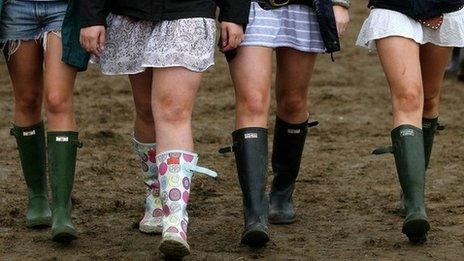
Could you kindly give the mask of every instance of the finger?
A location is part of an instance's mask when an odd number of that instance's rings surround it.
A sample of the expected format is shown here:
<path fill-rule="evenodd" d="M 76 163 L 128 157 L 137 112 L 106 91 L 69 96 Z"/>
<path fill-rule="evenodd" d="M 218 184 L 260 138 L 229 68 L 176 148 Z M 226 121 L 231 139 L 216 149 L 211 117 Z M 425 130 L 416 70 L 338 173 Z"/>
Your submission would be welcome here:
<path fill-rule="evenodd" d="M 102 30 L 99 36 L 98 41 L 99 47 L 102 51 L 103 50 L 106 42 L 106 30 Z"/>
<path fill-rule="evenodd" d="M 344 36 L 343 35 L 343 24 L 341 23 L 337 23 L 337 28 L 339 36 L 340 37 Z"/>
<path fill-rule="evenodd" d="M 92 39 L 91 37 L 89 48 L 91 53 L 95 55 L 99 54 L 98 53 L 97 51 L 98 43 L 98 39 L 97 37 L 93 37 Z"/>
<path fill-rule="evenodd" d="M 241 42 L 242 36 L 238 34 L 237 34 L 235 38 L 234 46 L 233 46 L 235 50 L 239 45 L 240 45 L 242 41 Z"/>
<path fill-rule="evenodd" d="M 348 23 L 347 22 L 343 24 L 343 29 L 342 27 L 343 35 L 345 35 L 348 29 Z"/>
<path fill-rule="evenodd" d="M 84 37 L 83 41 L 83 45 L 84 49 L 88 52 L 90 52 L 90 40 L 89 42 L 88 38 Z"/>
<path fill-rule="evenodd" d="M 228 37 L 228 31 L 227 27 L 223 26 L 225 27 L 221 27 L 221 42 L 222 48 L 225 48 L 227 45 L 229 40 Z"/>
<path fill-rule="evenodd" d="M 80 33 L 79 38 L 79 42 L 82 47 L 84 47 L 84 43 L 82 33 Z"/>

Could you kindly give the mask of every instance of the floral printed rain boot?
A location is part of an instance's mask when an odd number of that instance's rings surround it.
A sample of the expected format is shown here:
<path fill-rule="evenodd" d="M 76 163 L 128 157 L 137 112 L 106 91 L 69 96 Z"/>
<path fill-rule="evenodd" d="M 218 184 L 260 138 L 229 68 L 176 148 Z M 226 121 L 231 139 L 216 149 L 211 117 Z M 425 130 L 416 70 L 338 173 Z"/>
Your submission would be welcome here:
<path fill-rule="evenodd" d="M 153 143 L 140 143 L 133 137 L 133 144 L 134 150 L 139 157 L 140 158 L 142 171 L 147 189 L 145 204 L 145 213 L 143 218 L 139 224 L 139 230 L 144 233 L 162 234 L 162 224 L 163 212 L 159 193 L 158 170 L 156 164 L 156 145 Z"/>
<path fill-rule="evenodd" d="M 190 253 L 190 248 L 187 242 L 187 229 L 189 220 L 187 210 L 190 194 L 191 183 L 193 172 L 205 174 L 212 177 L 216 177 L 217 173 L 208 169 L 197 166 L 198 158 L 197 154 L 179 150 L 175 150 L 161 153 L 157 157 L 157 164 L 159 172 L 159 176 L 161 199 L 164 213 L 164 217 L 162 222 L 163 226 L 162 240 L 159 249 L 167 258 L 182 258 Z"/>

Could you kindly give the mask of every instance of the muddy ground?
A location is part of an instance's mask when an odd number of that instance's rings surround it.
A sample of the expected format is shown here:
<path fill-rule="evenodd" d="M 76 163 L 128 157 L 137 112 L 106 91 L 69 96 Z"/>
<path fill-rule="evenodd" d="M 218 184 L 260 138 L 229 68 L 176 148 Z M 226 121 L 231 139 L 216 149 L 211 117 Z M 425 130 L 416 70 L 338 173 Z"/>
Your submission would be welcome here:
<path fill-rule="evenodd" d="M 395 213 L 399 191 L 392 156 L 373 156 L 369 153 L 377 146 L 389 144 L 390 121 L 391 117 L 388 90 L 376 56 L 354 47 L 353 43 L 366 11 L 362 2 L 356 0 L 352 11 L 353 19 L 349 35 L 344 41 L 344 53 L 336 55 L 335 64 L 326 56 L 320 56 L 312 84 L 310 98 L 312 118 L 320 121 L 320 126 L 312 130 L 307 141 L 301 172 L 295 194 L 298 222 L 290 226 L 272 226 L 272 240 L 266 248 L 254 250 L 239 246 L 239 238 L 242 227 L 241 199 L 232 156 L 222 156 L 217 153 L 217 148 L 230 143 L 229 133 L 233 130 L 234 103 L 232 87 L 223 57 L 219 55 L 217 65 L 207 73 L 197 104 L 194 117 L 195 138 L 202 165 L 218 170 L 220 177 L 216 180 L 199 176 L 195 179 L 190 209 L 191 223 L 189 232 L 192 254 L 186 260 L 258 260 L 411 259 L 461 260 L 464 253 L 464 142 L 463 115 L 464 85 L 452 80 L 447 81 L 444 88 L 441 120 L 448 128 L 438 135 L 427 181 L 427 200 L 432 229 L 427 243 L 423 246 L 412 246 L 400 232 L 402 221 Z M 79 76 L 76 88 L 77 117 L 85 147 L 80 151 L 75 189 L 75 222 L 80 231 L 80 239 L 66 247 L 51 242 L 48 230 L 32 231 L 24 228 L 25 198 L 25 185 L 20 171 L 14 140 L 7 134 L 12 112 L 12 93 L 3 60 L 0 65 L 0 232 L 0 259 L 104 260 L 109 259 L 144 260 L 159 259 L 157 248 L 160 237 L 141 234 L 133 226 L 142 215 L 144 188 L 136 159 L 130 148 L 133 112 L 130 88 L 125 77 L 102 77 L 94 67 Z"/>

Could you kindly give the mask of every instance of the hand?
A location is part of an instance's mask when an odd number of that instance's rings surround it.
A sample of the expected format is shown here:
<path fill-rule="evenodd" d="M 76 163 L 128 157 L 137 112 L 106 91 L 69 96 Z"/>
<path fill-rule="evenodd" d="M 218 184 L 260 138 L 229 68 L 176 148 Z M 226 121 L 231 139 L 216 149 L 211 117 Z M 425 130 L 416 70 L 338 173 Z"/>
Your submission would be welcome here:
<path fill-rule="evenodd" d="M 105 38 L 106 30 L 104 26 L 92 26 L 90 27 L 82 28 L 80 32 L 80 42 L 83 48 L 90 53 L 98 57 L 100 56 L 104 48 L 105 42 Z"/>
<path fill-rule="evenodd" d="M 335 16 L 336 24 L 339 37 L 345 36 L 344 35 L 348 27 L 348 25 L 350 21 L 349 12 L 347 8 L 340 6 L 334 6 L 333 8 Z"/>
<path fill-rule="evenodd" d="M 227 52 L 236 49 L 244 39 L 244 33 L 243 26 L 241 25 L 229 22 L 222 22 L 220 26 L 221 31 L 220 46 L 220 50 L 223 52 Z"/>

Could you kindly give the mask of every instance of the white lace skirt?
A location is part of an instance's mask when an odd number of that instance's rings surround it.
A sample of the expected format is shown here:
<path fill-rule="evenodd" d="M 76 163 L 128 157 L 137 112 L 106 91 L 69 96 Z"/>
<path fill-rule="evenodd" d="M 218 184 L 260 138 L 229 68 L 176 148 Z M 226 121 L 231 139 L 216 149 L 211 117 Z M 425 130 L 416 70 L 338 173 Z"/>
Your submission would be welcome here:
<path fill-rule="evenodd" d="M 92 62 L 99 64 L 103 73 L 109 75 L 134 74 L 141 73 L 148 67 L 156 68 L 179 67 L 183 67 L 196 72 L 202 72 L 206 70 L 214 64 L 214 57 L 216 37 L 216 25 L 214 19 L 204 18 L 191 18 L 160 22 L 155 24 L 149 21 L 144 21 L 134 20 L 128 17 L 110 14 L 107 20 L 107 36 L 105 48 L 100 58 L 92 57 Z"/>
<path fill-rule="evenodd" d="M 464 47 L 464 8 L 456 12 L 445 14 L 443 23 L 439 30 L 434 30 L 424 26 L 415 20 L 401 13 L 385 9 L 373 9 L 363 25 L 357 40 L 357 45 L 367 48 L 372 51 L 375 51 L 375 40 L 393 36 L 399 36 L 411 39 L 420 44 L 432 43 L 439 46 L 450 47 Z"/>

